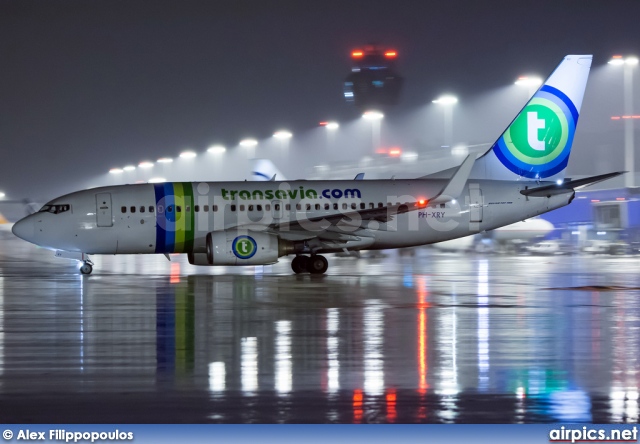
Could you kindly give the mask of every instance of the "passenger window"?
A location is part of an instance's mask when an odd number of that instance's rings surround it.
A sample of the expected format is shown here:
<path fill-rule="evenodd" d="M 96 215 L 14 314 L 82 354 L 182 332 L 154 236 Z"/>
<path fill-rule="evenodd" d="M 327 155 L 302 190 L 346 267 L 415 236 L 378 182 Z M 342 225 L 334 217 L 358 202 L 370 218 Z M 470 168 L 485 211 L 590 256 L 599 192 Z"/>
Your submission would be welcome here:
<path fill-rule="evenodd" d="M 383 208 L 384 206 L 384 204 L 382 203 L 378 203 L 378 208 Z"/>
<path fill-rule="evenodd" d="M 301 208 L 301 204 L 296 204 L 296 210 L 300 211 L 302 207 Z"/>
<path fill-rule="evenodd" d="M 339 208 L 337 203 L 334 203 L 333 205 L 333 209 L 335 210 L 339 210 L 337 209 Z"/>
<path fill-rule="evenodd" d="M 240 205 L 240 211 L 245 211 L 245 205 Z"/>
<path fill-rule="evenodd" d="M 182 209 L 181 206 L 176 206 L 176 212 L 181 212 Z"/>
<path fill-rule="evenodd" d="M 256 206 L 257 210 L 258 211 L 262 211 L 262 205 L 258 205 Z"/>
<path fill-rule="evenodd" d="M 285 206 L 285 210 L 288 211 L 292 210 L 291 209 L 291 205 L 290 204 L 286 204 Z"/>
<path fill-rule="evenodd" d="M 212 211 L 215 212 L 219 211 L 218 210 L 218 206 L 217 205 L 213 205 L 212 207 Z"/>
<path fill-rule="evenodd" d="M 280 204 L 275 204 L 274 206 L 274 210 L 276 211 L 280 211 Z"/>
<path fill-rule="evenodd" d="M 171 205 L 167 207 L 167 211 L 168 213 L 172 213 L 173 211 L 173 205 L 172 207 Z"/>
<path fill-rule="evenodd" d="M 143 206 L 141 206 L 139 210 L 141 212 L 139 213 L 144 213 L 145 211 L 145 207 Z"/>
<path fill-rule="evenodd" d="M 266 211 L 270 211 L 271 208 L 270 204 L 266 204 L 265 207 L 265 209 Z"/>
<path fill-rule="evenodd" d="M 236 206 L 237 205 L 233 204 L 229 207 L 231 207 L 231 211 L 234 212 L 236 211 Z"/>
<path fill-rule="evenodd" d="M 133 213 L 137 212 L 136 211 L 136 207 L 135 206 L 131 206 L 130 208 L 130 212 Z"/>
<path fill-rule="evenodd" d="M 364 210 L 366 208 L 366 204 L 365 203 L 361 203 L 360 205 L 360 209 Z"/>
<path fill-rule="evenodd" d="M 356 210 L 357 208 L 356 203 L 352 203 L 351 205 L 351 209 Z"/>
<path fill-rule="evenodd" d="M 210 211 L 209 210 L 209 206 L 208 205 L 204 205 L 203 207 L 203 211 L 206 212 Z"/>
<path fill-rule="evenodd" d="M 321 209 L 321 208 L 320 204 L 315 204 L 315 210 L 318 211 Z"/>
<path fill-rule="evenodd" d="M 164 211 L 164 207 L 162 205 L 158 205 L 157 209 L 158 213 L 163 213 Z"/>
<path fill-rule="evenodd" d="M 440 206 L 440 208 L 444 208 L 447 206 L 443 203 L 441 203 Z"/>
<path fill-rule="evenodd" d="M 375 204 L 371 202 L 369 205 L 370 205 L 370 209 L 374 209 L 375 208 Z"/>
<path fill-rule="evenodd" d="M 311 204 L 306 204 L 306 210 L 309 211 L 311 210 Z"/>
<path fill-rule="evenodd" d="M 121 208 L 121 212 L 124 213 L 126 213 L 126 206 L 122 206 Z"/>
<path fill-rule="evenodd" d="M 195 212 L 199 212 L 200 211 L 200 207 L 199 205 L 195 205 L 194 208 Z"/>
<path fill-rule="evenodd" d="M 253 205 L 249 205 L 248 207 L 248 211 L 250 211 L 250 212 L 254 211 L 254 207 Z"/>
<path fill-rule="evenodd" d="M 150 213 L 154 213 L 154 208 L 153 206 L 149 206 L 148 209 Z"/>
<path fill-rule="evenodd" d="M 324 206 L 324 210 L 330 210 L 330 204 L 326 203 Z"/>
<path fill-rule="evenodd" d="M 346 203 L 343 203 L 342 206 L 343 209 L 347 209 L 348 207 Z"/>

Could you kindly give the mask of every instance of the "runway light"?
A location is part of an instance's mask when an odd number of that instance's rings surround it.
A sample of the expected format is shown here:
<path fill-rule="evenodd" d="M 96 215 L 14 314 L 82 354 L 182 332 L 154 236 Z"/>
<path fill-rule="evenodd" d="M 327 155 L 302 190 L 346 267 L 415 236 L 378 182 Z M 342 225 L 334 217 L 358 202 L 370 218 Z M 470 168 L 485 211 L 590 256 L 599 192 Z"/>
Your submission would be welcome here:
<path fill-rule="evenodd" d="M 639 61 L 637 57 L 627 57 L 625 60 L 625 64 L 630 65 L 637 65 Z"/>
<path fill-rule="evenodd" d="M 161 178 L 157 177 L 159 178 L 152 178 L 147 182 L 150 183 L 162 183 L 166 182 L 166 180 L 165 178 Z"/>
<path fill-rule="evenodd" d="M 147 161 L 139 163 L 138 167 L 140 168 L 147 169 L 151 168 L 155 165 L 151 162 L 145 162 Z"/>
<path fill-rule="evenodd" d="M 522 86 L 527 86 L 529 87 L 538 86 L 542 84 L 542 79 L 538 77 L 520 76 L 514 83 L 515 85 Z"/>
<path fill-rule="evenodd" d="M 239 145 L 243 147 L 254 147 L 258 145 L 258 141 L 254 139 L 244 139 L 240 141 Z"/>
<path fill-rule="evenodd" d="M 0 198 L 4 198 L 6 195 L 4 192 L 0 192 Z"/>
<path fill-rule="evenodd" d="M 279 130 L 274 133 L 273 136 L 275 138 L 282 140 L 290 139 L 292 137 L 292 133 L 288 131 L 284 130 Z"/>
<path fill-rule="evenodd" d="M 207 149 L 207 152 L 215 154 L 221 154 L 225 152 L 226 152 L 226 147 L 225 147 L 221 145 L 213 145 Z"/>
<path fill-rule="evenodd" d="M 123 169 L 119 168 L 113 168 L 109 170 L 110 175 L 111 174 L 118 174 L 123 173 Z"/>
<path fill-rule="evenodd" d="M 196 157 L 196 153 L 192 151 L 185 151 L 180 154 L 181 159 L 182 158 L 187 159 Z"/>
<path fill-rule="evenodd" d="M 136 167 L 132 165 L 128 165 L 123 168 L 123 170 L 128 172 L 129 171 L 133 171 L 137 168 Z"/>
<path fill-rule="evenodd" d="M 395 58 L 397 56 L 397 52 L 393 50 L 390 50 L 385 52 L 385 57 L 390 58 Z"/>
<path fill-rule="evenodd" d="M 613 65 L 621 65 L 625 63 L 621 55 L 614 55 L 610 61 L 608 61 L 608 64 Z"/>
<path fill-rule="evenodd" d="M 336 122 L 329 122 L 326 124 L 326 128 L 330 130 L 334 130 L 339 128 L 339 124 Z"/>
<path fill-rule="evenodd" d="M 391 148 L 389 151 L 389 156 L 392 157 L 399 157 L 402 153 L 401 149 L 399 148 Z"/>
<path fill-rule="evenodd" d="M 351 55 L 352 55 L 353 58 L 359 58 L 363 57 L 363 51 L 359 50 L 355 50 L 357 51 L 353 51 Z"/>
<path fill-rule="evenodd" d="M 457 103 L 458 101 L 457 97 L 449 95 L 443 95 L 437 99 L 432 101 L 432 103 L 446 105 L 451 105 Z"/>
<path fill-rule="evenodd" d="M 171 158 L 161 158 L 156 161 L 159 163 L 172 163 L 173 161 L 173 159 Z"/>
<path fill-rule="evenodd" d="M 371 110 L 363 113 L 362 117 L 365 119 L 370 120 L 379 120 L 383 118 L 384 114 L 378 111 Z"/>

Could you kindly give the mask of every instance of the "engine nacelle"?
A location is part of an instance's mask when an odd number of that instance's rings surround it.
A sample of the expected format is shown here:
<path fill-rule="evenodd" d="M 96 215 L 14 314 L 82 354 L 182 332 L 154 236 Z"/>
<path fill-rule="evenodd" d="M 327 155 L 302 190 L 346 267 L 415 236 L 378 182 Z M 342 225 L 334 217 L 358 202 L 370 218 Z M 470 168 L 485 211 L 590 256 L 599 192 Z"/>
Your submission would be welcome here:
<path fill-rule="evenodd" d="M 285 241 L 273 234 L 250 231 L 227 230 L 208 233 L 206 240 L 207 251 L 206 255 L 208 265 L 263 265 L 275 263 L 280 256 L 293 252 L 293 246 L 291 242 Z"/>
<path fill-rule="evenodd" d="M 205 253 L 188 253 L 188 262 L 192 265 L 206 266 L 210 265 L 208 261 L 207 254 Z"/>

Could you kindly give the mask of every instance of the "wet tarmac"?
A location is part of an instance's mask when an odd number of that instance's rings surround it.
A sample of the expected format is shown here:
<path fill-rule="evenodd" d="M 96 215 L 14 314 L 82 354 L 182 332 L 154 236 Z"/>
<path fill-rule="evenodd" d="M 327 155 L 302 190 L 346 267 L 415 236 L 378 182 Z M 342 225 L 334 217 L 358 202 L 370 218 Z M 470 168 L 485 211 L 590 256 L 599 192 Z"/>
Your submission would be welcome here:
<path fill-rule="evenodd" d="M 95 257 L 94 275 L 81 277 L 73 261 L 53 258 L 53 253 L 16 240 L 1 240 L 0 245 L 0 421 L 7 423 L 246 423 L 398 423 L 637 422 L 640 361 L 640 266 L 636 257 L 584 256 L 565 257 L 450 255 L 423 248 L 411 257 L 392 253 L 383 258 L 357 259 L 330 257 L 330 269 L 325 276 L 293 276 L 287 259 L 271 267 L 203 268 L 188 265 L 185 257 L 139 256 Z"/>

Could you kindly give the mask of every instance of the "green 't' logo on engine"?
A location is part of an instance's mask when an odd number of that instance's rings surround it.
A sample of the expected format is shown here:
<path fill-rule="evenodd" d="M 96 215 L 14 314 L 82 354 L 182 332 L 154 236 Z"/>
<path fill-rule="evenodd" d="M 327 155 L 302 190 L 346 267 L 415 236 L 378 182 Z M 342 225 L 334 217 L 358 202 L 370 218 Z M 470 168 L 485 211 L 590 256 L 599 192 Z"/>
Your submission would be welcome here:
<path fill-rule="evenodd" d="M 529 165 L 542 165 L 551 162 L 561 154 L 567 143 L 569 133 L 567 120 L 561 109 L 554 103 L 547 99 L 541 98 L 534 98 L 519 115 L 504 135 L 504 141 L 509 152 L 519 160 Z"/>
<path fill-rule="evenodd" d="M 257 249 L 257 243 L 252 237 L 243 235 L 235 238 L 232 244 L 232 250 L 235 256 L 241 259 L 249 259 L 256 253 Z"/>

